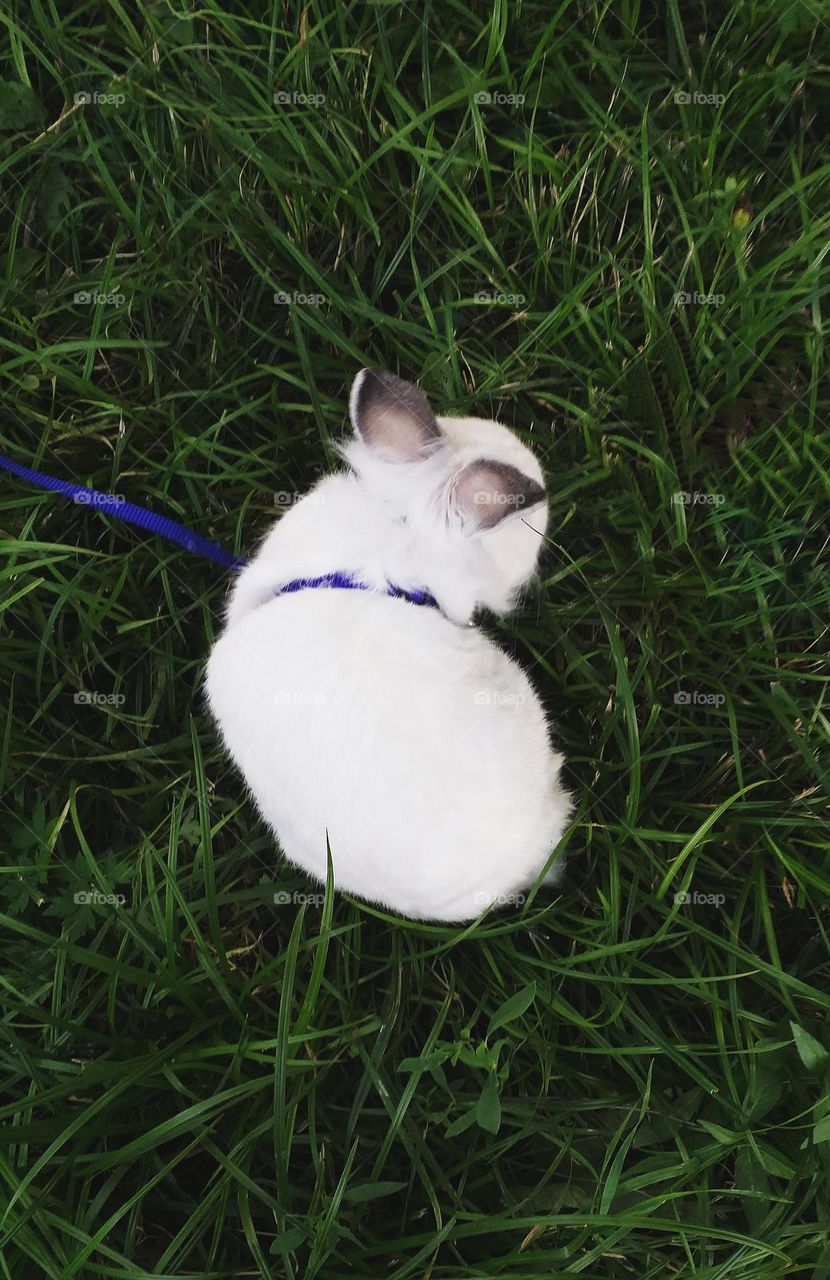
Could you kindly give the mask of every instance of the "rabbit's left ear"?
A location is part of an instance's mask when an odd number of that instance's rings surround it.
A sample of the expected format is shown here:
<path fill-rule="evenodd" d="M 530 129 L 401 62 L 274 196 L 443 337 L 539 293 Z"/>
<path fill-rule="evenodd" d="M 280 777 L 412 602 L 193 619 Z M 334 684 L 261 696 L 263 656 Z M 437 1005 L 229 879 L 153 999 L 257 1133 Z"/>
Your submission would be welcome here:
<path fill-rule="evenodd" d="M 440 428 L 425 396 L 417 387 L 383 370 L 366 369 L 360 371 L 355 379 L 350 396 L 350 417 L 358 438 L 389 461 L 398 462 L 417 461 L 427 456 L 441 437 Z"/>
<path fill-rule="evenodd" d="M 519 512 L 525 512 L 548 498 L 545 489 L 536 481 L 511 465 L 493 460 L 480 460 L 469 464 L 460 470 L 455 477 L 452 488 L 452 497 L 466 527 L 475 530 L 491 529 L 506 518 Z"/>

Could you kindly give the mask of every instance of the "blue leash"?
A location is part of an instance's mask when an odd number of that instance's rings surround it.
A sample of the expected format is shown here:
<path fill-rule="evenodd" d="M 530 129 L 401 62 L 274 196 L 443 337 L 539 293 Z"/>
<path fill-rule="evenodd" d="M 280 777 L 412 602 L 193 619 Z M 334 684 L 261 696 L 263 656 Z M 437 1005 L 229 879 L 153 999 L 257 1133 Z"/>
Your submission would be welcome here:
<path fill-rule="evenodd" d="M 177 522 L 128 502 L 119 495 L 107 494 L 35 471 L 0 454 L 0 467 L 44 489 L 55 491 L 81 505 L 87 505 L 166 538 L 183 546 L 188 550 L 232 571 L 239 571 L 248 562 L 242 557 L 234 555 L 217 544 L 198 535 Z"/>
<path fill-rule="evenodd" d="M 122 496 L 107 494 L 35 471 L 0 454 L 0 467 L 39 487 L 60 493 L 80 505 L 87 505 L 183 546 L 189 551 L 234 572 L 240 571 L 247 563 L 246 558 L 232 554 L 219 545 L 198 535 L 177 522 L 124 500 Z M 331 573 L 314 578 L 295 579 L 275 590 L 275 596 L 312 588 L 331 588 L 369 590 L 375 589 L 345 573 Z M 438 602 L 427 591 L 408 591 L 387 583 L 386 594 L 419 605 L 439 608 Z"/>

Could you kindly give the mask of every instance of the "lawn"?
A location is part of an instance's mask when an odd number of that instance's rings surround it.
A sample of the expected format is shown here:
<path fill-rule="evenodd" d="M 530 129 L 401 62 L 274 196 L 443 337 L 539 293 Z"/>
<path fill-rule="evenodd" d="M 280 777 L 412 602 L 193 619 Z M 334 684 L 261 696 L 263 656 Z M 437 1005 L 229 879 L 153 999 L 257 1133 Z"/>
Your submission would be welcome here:
<path fill-rule="evenodd" d="M 337 461 L 351 379 L 367 363 L 419 381 L 438 412 L 499 417 L 537 451 L 548 477 L 552 513 L 540 573 L 515 617 L 481 622 L 530 672 L 550 713 L 577 806 L 562 886 L 461 928 L 411 923 L 314 885 L 283 861 L 222 750 L 202 694 L 203 662 L 220 627 L 230 574 L 174 545 L 0 471 L 0 926 L 0 1119 L 0 1280 L 368 1280 L 521 1280 L 578 1275 L 585 1280 L 830 1278 L 830 849 L 827 688 L 830 450 L 825 308 L 830 217 L 830 14 L 813 0 L 654 5 L 519 1 L 268 4 L 10 0 L 0 13 L 1 451 L 21 463 L 164 513 L 239 554 L 249 554 L 280 512 Z"/>

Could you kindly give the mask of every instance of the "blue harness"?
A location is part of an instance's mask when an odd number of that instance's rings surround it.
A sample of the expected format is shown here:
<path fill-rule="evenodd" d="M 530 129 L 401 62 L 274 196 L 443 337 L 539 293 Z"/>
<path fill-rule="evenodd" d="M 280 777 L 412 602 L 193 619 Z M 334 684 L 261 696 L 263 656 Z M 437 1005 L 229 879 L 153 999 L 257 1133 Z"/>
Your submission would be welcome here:
<path fill-rule="evenodd" d="M 238 572 L 248 564 L 246 559 L 195 533 L 175 521 L 128 502 L 121 496 L 104 493 L 38 472 L 0 454 L 0 467 L 23 479 L 44 489 L 58 492 L 80 505 L 86 505 L 165 538 L 233 572 Z M 353 575 L 335 572 L 312 578 L 295 579 L 275 590 L 274 596 L 310 589 L 328 588 L 354 590 L 375 590 L 371 586 L 356 580 Z M 404 599 L 414 604 L 438 608 L 438 602 L 426 591 L 407 591 L 392 584 L 387 584 L 385 595 Z"/>

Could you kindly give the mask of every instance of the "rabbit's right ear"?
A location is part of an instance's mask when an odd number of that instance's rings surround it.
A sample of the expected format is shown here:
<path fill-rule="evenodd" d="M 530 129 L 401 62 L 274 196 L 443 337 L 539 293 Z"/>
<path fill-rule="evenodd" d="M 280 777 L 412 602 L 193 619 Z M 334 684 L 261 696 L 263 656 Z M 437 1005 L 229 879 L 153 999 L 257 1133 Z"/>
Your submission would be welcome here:
<path fill-rule="evenodd" d="M 419 388 L 383 370 L 366 368 L 360 371 L 355 379 L 350 396 L 350 417 L 358 438 L 390 462 L 409 462 L 421 460 L 431 452 L 441 437 L 440 428 L 425 396 Z"/>

